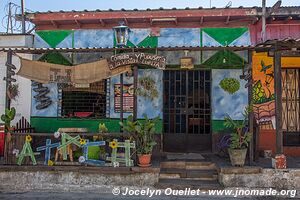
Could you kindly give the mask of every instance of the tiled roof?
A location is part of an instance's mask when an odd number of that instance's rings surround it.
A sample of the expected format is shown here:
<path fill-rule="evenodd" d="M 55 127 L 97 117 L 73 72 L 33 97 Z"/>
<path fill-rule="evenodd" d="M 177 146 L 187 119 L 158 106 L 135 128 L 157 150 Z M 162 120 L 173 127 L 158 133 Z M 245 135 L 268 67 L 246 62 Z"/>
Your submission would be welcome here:
<path fill-rule="evenodd" d="M 204 7 L 192 8 L 188 7 L 184 8 L 175 8 L 177 7 L 169 8 L 163 8 L 163 7 L 151 9 L 152 8 L 140 9 L 135 8 L 133 9 L 127 9 L 123 8 L 119 9 L 111 9 L 103 10 L 99 9 L 93 10 L 86 10 L 88 9 L 82 10 L 75 10 L 65 11 L 67 10 L 51 11 L 40 12 L 38 11 L 33 13 L 37 14 L 52 13 L 58 13 L 56 12 L 62 13 L 66 13 L 75 12 L 73 13 L 80 12 L 138 12 L 153 11 L 157 11 L 164 10 L 162 11 L 187 10 L 213 10 L 217 9 L 221 10 L 226 9 L 256 9 L 257 11 L 261 11 L 262 9 L 262 7 L 252 6 L 254 7 L 246 7 L 240 6 L 238 7 L 228 7 L 218 8 L 214 7 L 210 8 L 202 8 Z M 283 10 L 298 10 L 300 13 L 300 6 L 281 6 L 280 9 Z M 267 7 L 267 9 L 269 8 L 271 7 Z"/>

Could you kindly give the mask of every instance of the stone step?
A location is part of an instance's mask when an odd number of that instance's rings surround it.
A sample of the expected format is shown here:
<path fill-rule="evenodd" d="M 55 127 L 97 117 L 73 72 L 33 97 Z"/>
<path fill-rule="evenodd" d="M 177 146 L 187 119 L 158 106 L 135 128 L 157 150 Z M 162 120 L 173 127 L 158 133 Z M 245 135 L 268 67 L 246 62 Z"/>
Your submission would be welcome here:
<path fill-rule="evenodd" d="M 198 162 L 192 161 L 187 161 L 189 162 L 183 161 L 164 161 L 166 162 L 161 162 L 160 165 L 161 169 L 166 169 L 175 168 L 180 169 L 197 170 L 213 170 L 217 169 L 215 163 L 203 161 Z"/>
<path fill-rule="evenodd" d="M 160 178 L 158 183 L 154 186 L 157 188 L 162 189 L 170 188 L 175 189 L 183 189 L 187 188 L 196 189 L 206 190 L 213 189 L 222 189 L 222 187 L 218 182 L 217 180 L 199 180 L 181 179 L 166 179 Z"/>
<path fill-rule="evenodd" d="M 217 180 L 218 176 L 217 171 L 215 170 L 189 170 L 172 168 L 168 169 L 164 168 L 165 169 L 161 169 L 160 174 L 160 178 L 168 178 L 172 179 L 177 178 L 187 178 L 197 180 Z"/>

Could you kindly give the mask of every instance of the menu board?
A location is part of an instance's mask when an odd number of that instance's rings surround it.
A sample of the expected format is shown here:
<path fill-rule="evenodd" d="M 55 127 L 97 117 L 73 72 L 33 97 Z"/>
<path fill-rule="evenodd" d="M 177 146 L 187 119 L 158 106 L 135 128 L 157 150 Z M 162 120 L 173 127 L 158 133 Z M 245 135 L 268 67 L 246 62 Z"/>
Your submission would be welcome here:
<path fill-rule="evenodd" d="M 123 112 L 126 113 L 131 113 L 133 112 L 134 102 L 134 85 L 132 84 L 123 84 Z M 120 113 L 121 92 L 121 88 L 120 84 L 115 84 L 114 87 L 114 110 L 116 113 Z"/>

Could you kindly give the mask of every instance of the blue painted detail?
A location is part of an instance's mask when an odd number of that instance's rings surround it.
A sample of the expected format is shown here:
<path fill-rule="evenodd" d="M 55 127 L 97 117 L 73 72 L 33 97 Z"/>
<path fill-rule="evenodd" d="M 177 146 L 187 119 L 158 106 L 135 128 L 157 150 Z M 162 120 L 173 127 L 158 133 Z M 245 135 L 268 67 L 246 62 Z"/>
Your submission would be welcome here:
<path fill-rule="evenodd" d="M 74 34 L 74 47 L 77 48 L 96 47 L 108 47 L 112 48 L 114 46 L 113 39 L 113 30 L 108 29 L 104 30 L 96 30 L 93 29 L 89 30 L 76 30 Z"/>
<path fill-rule="evenodd" d="M 101 160 L 86 160 L 84 163 L 88 165 L 96 166 L 100 166 L 98 167 L 103 166 L 105 165 L 105 161 Z"/>
<path fill-rule="evenodd" d="M 160 31 L 160 37 L 158 37 L 158 47 L 165 46 L 169 46 L 173 47 L 178 46 L 200 46 L 200 29 L 198 28 L 162 28 Z"/>
<path fill-rule="evenodd" d="M 52 83 L 48 84 L 42 84 L 45 86 L 50 90 L 49 93 L 45 96 L 50 97 L 50 98 L 52 102 L 47 108 L 41 110 L 37 110 L 36 107 L 39 103 L 36 99 L 33 98 L 33 97 L 38 94 L 36 92 L 32 90 L 31 106 L 31 116 L 46 117 L 57 117 L 58 115 L 58 91 L 57 84 L 55 83 Z"/>
<path fill-rule="evenodd" d="M 34 47 L 37 48 L 50 48 L 50 45 L 46 44 L 48 43 L 46 42 L 37 34 L 35 34 L 34 39 Z"/>
<path fill-rule="evenodd" d="M 203 32 L 202 33 L 202 45 L 205 46 L 211 47 L 212 46 L 224 46 L 221 44 L 209 35 L 207 33 Z"/>
<path fill-rule="evenodd" d="M 232 42 L 229 46 L 244 46 L 251 45 L 251 42 L 250 33 L 251 32 L 247 31 L 238 38 Z"/>
<path fill-rule="evenodd" d="M 37 147 L 36 151 L 37 149 L 37 151 L 41 151 L 45 150 L 45 158 L 44 165 L 48 165 L 48 161 L 50 160 L 51 156 L 51 150 L 52 148 L 56 148 L 61 144 L 59 143 L 55 143 L 51 144 L 51 139 L 46 139 L 46 144 L 45 146 Z"/>
<path fill-rule="evenodd" d="M 224 120 L 225 115 L 228 114 L 235 120 L 240 120 L 244 119 L 242 112 L 248 104 L 248 92 L 245 87 L 246 81 L 240 79 L 239 77 L 242 73 L 242 70 L 238 69 L 213 69 L 212 72 L 212 120 Z M 240 81 L 240 89 L 235 93 L 231 95 L 223 90 L 219 85 L 220 81 L 225 78 L 234 78 Z"/>
<path fill-rule="evenodd" d="M 139 119 L 143 119 L 143 117 L 144 112 L 149 118 L 153 118 L 159 116 L 162 118 L 163 100 L 162 96 L 163 88 L 163 72 L 162 70 L 154 69 L 139 69 L 138 72 L 138 78 L 145 77 L 152 77 L 156 83 L 155 86 L 157 87 L 158 93 L 158 97 L 156 98 L 152 101 L 148 98 L 138 96 L 137 101 L 138 106 L 137 111 L 138 116 L 136 117 Z M 120 113 L 116 113 L 114 109 L 114 85 L 120 83 L 120 79 L 119 76 L 115 76 L 111 78 L 110 85 L 110 93 L 109 91 L 110 99 L 110 106 L 106 108 L 109 109 L 110 117 L 111 118 L 118 118 L 120 117 Z M 124 84 L 133 84 L 133 77 L 130 77 L 124 76 Z M 125 118 L 132 114 L 133 113 L 122 113 Z"/>
<path fill-rule="evenodd" d="M 161 120 L 162 119 L 163 103 L 163 72 L 162 70 L 154 69 L 143 69 L 139 70 L 138 71 L 138 77 L 151 77 L 153 78 L 155 82 L 155 86 L 158 92 L 158 97 L 152 100 L 151 99 L 139 96 L 137 98 L 137 102 L 138 106 L 137 111 L 137 118 L 142 119 L 144 118 L 143 114 L 146 114 L 149 118 L 153 118 L 159 116 Z"/>
<path fill-rule="evenodd" d="M 105 165 L 105 161 L 101 160 L 98 160 L 88 159 L 88 147 L 95 146 L 105 146 L 107 142 L 103 141 L 89 142 L 89 140 L 86 140 L 86 143 L 82 146 L 83 150 L 83 155 L 85 159 L 85 162 L 83 163 L 90 165 L 99 166 L 103 166 Z"/>
<path fill-rule="evenodd" d="M 73 38 L 73 34 L 75 33 L 72 33 L 69 35 L 55 47 L 60 48 L 72 48 L 73 44 L 72 46 Z"/>
<path fill-rule="evenodd" d="M 135 45 L 137 45 L 141 42 L 148 36 L 150 35 L 151 31 L 150 29 L 130 29 L 129 36 L 129 41 L 133 43 Z"/>

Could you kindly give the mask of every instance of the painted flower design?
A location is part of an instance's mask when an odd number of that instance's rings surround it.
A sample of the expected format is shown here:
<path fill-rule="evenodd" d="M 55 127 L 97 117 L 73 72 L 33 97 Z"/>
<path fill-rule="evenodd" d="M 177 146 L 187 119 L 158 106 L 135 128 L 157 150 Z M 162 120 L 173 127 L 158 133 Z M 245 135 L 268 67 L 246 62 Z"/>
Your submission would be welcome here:
<path fill-rule="evenodd" d="M 48 166 L 53 166 L 54 164 L 55 163 L 51 160 L 48 160 L 48 164 L 47 162 Z"/>
<path fill-rule="evenodd" d="M 54 133 L 54 137 L 57 138 L 59 138 L 61 134 L 60 135 L 60 131 L 59 133 L 58 131 Z"/>
<path fill-rule="evenodd" d="M 13 153 L 12 151 L 13 155 L 15 155 L 17 158 L 19 154 L 19 150 L 17 149 L 13 149 Z"/>
<path fill-rule="evenodd" d="M 86 140 L 82 138 L 81 138 L 79 142 L 80 142 L 81 146 L 82 145 L 86 144 Z"/>
<path fill-rule="evenodd" d="M 78 163 L 84 163 L 85 161 L 85 157 L 84 156 L 80 156 L 78 161 L 80 162 Z"/>
<path fill-rule="evenodd" d="M 27 135 L 25 139 L 26 139 L 26 142 L 31 142 L 32 141 L 32 137 L 29 135 Z"/>
<path fill-rule="evenodd" d="M 119 167 L 119 162 L 113 162 L 113 167 Z"/>
<path fill-rule="evenodd" d="M 117 141 L 113 141 L 109 143 L 109 146 L 113 149 L 117 148 L 118 146 L 118 142 Z"/>

